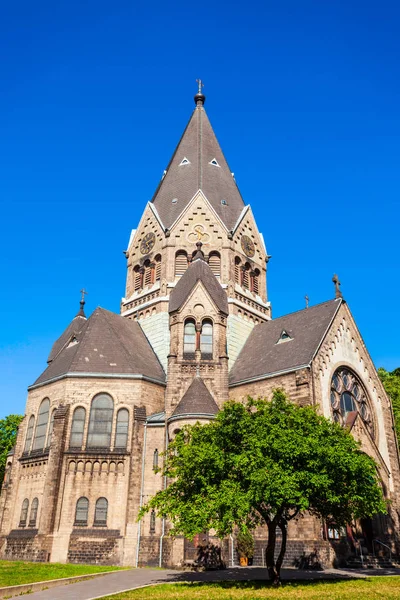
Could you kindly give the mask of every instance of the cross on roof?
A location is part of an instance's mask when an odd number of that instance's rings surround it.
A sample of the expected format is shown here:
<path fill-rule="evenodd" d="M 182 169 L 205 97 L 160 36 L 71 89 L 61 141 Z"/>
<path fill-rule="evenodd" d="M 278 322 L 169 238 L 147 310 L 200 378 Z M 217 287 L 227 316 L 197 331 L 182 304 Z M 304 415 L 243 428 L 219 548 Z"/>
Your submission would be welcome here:
<path fill-rule="evenodd" d="M 198 93 L 201 94 L 202 94 L 202 89 L 204 86 L 204 84 L 201 79 L 196 79 L 196 81 L 198 84 Z"/>
<path fill-rule="evenodd" d="M 341 284 L 337 275 L 338 274 L 334 274 L 332 281 L 335 285 L 335 296 L 336 298 L 340 298 L 342 297 L 342 293 L 340 289 L 340 286 Z"/>
<path fill-rule="evenodd" d="M 85 295 L 89 294 L 88 293 L 84 288 L 81 291 L 80 289 L 81 297 L 81 302 L 85 303 Z"/>

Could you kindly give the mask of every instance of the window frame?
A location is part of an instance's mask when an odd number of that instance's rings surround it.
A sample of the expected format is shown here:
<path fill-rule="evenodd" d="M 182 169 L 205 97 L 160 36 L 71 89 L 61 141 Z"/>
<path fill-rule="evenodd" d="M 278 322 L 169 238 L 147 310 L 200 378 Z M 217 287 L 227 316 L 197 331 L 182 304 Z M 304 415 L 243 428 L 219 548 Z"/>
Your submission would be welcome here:
<path fill-rule="evenodd" d="M 26 527 L 27 520 L 28 516 L 29 506 L 29 499 L 25 498 L 22 503 L 21 508 L 19 524 L 19 527 Z"/>
<path fill-rule="evenodd" d="M 116 420 L 115 432 L 114 441 L 114 449 L 119 450 L 125 450 L 128 448 L 129 434 L 130 418 L 130 414 L 128 408 L 124 407 L 120 407 L 117 411 Z M 125 436 L 125 444 L 117 444 L 118 436 Z M 120 414 L 126 412 L 127 416 L 127 420 L 120 422 L 119 420 Z M 126 423 L 126 432 L 117 431 L 120 425 L 121 427 L 121 423 L 124 424 Z"/>
<path fill-rule="evenodd" d="M 75 509 L 75 513 L 74 526 L 85 527 L 88 525 L 89 510 L 90 504 L 89 499 L 85 496 L 80 496 L 76 502 Z M 86 519 L 78 519 L 78 510 L 80 511 L 84 511 L 86 515 Z M 82 501 L 86 501 L 85 508 L 81 508 L 78 504 Z"/>
<path fill-rule="evenodd" d="M 39 501 L 37 497 L 35 497 L 32 501 L 30 510 L 29 523 L 29 527 L 31 528 L 35 528 L 37 523 L 37 518 L 39 505 Z"/>
<path fill-rule="evenodd" d="M 77 406 L 74 410 L 72 418 L 70 433 L 69 444 L 69 449 L 82 449 L 84 441 L 85 434 L 86 420 L 86 407 L 82 406 Z M 81 437 L 81 444 L 72 444 L 73 436 L 78 436 L 79 434 Z M 76 426 L 76 423 L 83 423 L 82 431 L 74 431 L 74 426 Z M 76 420 L 76 415 L 78 411 L 83 411 L 83 419 Z"/>
<path fill-rule="evenodd" d="M 50 410 L 50 400 L 47 396 L 41 400 L 36 421 L 35 432 L 33 437 L 32 448 L 32 452 L 42 452 L 46 449 L 47 433 L 49 424 Z M 38 440 L 43 440 L 43 446 L 38 446 Z M 41 417 L 47 414 L 46 420 L 40 421 Z M 45 404 L 47 404 L 47 411 L 42 409 Z"/>
<path fill-rule="evenodd" d="M 101 497 L 96 500 L 93 526 L 96 527 L 107 527 L 108 509 L 108 501 L 105 497 Z M 98 518 L 99 514 L 101 511 L 105 512 L 105 517 L 104 519 L 100 519 Z M 101 502 L 104 501 L 105 503 L 105 507 L 99 507 L 99 503 Z"/>
<path fill-rule="evenodd" d="M 86 440 L 86 449 L 110 449 L 113 429 L 113 422 L 115 403 L 111 395 L 106 392 L 101 392 L 93 397 L 91 403 Z M 97 407 L 95 404 L 106 398 L 110 401 L 110 407 Z M 96 418 L 96 414 L 97 410 L 101 415 L 101 411 L 108 411 L 108 418 L 104 419 Z M 96 436 L 99 438 L 104 435 L 104 441 L 107 437 L 106 443 L 94 443 Z M 101 423 L 105 423 L 108 425 L 104 427 L 105 431 L 101 431 L 102 428 Z"/>

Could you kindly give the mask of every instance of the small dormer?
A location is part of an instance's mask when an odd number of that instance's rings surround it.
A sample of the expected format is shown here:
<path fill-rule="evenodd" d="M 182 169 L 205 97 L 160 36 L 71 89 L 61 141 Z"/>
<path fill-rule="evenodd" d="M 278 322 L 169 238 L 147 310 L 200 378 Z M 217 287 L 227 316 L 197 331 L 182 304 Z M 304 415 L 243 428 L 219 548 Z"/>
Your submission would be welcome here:
<path fill-rule="evenodd" d="M 293 339 L 291 335 L 289 334 L 287 330 L 283 329 L 281 332 L 280 336 L 276 343 L 278 344 L 290 341 Z"/>

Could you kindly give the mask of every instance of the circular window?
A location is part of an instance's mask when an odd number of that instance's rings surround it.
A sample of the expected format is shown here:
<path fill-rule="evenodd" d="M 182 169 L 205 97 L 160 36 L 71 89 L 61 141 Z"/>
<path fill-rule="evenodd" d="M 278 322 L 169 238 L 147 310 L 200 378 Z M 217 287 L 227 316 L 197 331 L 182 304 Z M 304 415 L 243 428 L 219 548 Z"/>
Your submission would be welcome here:
<path fill-rule="evenodd" d="M 347 369 L 342 368 L 336 371 L 332 378 L 331 387 L 330 398 L 334 421 L 344 425 L 346 424 L 349 413 L 358 412 L 372 435 L 373 435 L 373 423 L 370 412 L 366 395 L 364 391 L 361 383 L 355 375 Z"/>

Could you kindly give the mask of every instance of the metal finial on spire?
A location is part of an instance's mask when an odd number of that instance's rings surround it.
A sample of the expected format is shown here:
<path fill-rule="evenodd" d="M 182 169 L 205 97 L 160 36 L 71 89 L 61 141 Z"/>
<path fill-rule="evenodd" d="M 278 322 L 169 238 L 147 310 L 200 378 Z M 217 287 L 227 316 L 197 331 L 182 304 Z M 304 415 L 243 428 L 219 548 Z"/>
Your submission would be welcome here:
<path fill-rule="evenodd" d="M 307 294 L 306 294 L 304 298 L 306 303 L 306 308 L 310 307 L 309 306 L 309 298 Z"/>
<path fill-rule="evenodd" d="M 341 284 L 337 275 L 338 274 L 334 274 L 332 281 L 335 285 L 335 298 L 341 298 L 343 297 L 340 287 Z"/>
<path fill-rule="evenodd" d="M 201 79 L 195 79 L 198 84 L 198 91 L 196 95 L 195 94 L 194 99 L 196 106 L 203 106 L 205 102 L 206 98 L 202 91 L 202 89 L 204 86 L 204 84 Z"/>
<path fill-rule="evenodd" d="M 85 298 L 85 294 L 86 296 L 88 292 L 83 288 L 84 289 L 80 290 L 81 296 L 80 305 L 80 309 L 77 315 L 75 316 L 80 316 L 86 318 L 86 316 L 84 312 Z"/>

